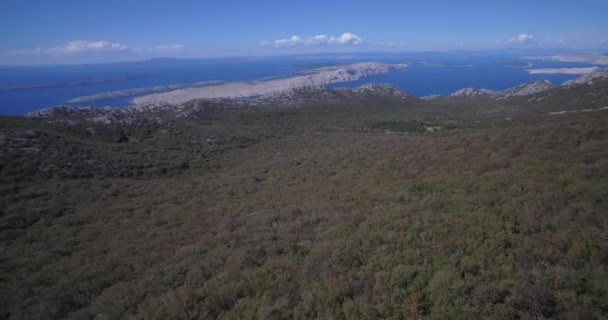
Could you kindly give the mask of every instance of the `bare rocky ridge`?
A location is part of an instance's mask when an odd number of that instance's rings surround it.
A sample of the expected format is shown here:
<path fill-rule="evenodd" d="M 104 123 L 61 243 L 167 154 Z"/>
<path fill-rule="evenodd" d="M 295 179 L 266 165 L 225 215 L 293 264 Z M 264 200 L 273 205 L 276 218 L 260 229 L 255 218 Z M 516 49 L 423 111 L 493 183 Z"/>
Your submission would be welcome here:
<path fill-rule="evenodd" d="M 195 88 L 221 84 L 226 82 L 222 81 L 205 81 L 192 84 L 181 84 L 158 86 L 120 90 L 105 92 L 97 94 L 79 97 L 70 100 L 67 102 L 74 103 L 78 103 L 94 101 L 112 98 L 121 97 L 125 97 L 139 95 L 150 94 L 164 92 L 186 88 Z"/>
<path fill-rule="evenodd" d="M 495 100 L 503 100 L 511 98 L 516 97 L 526 96 L 549 90 L 556 87 L 554 84 L 547 80 L 540 80 L 538 81 L 528 82 L 516 87 L 505 90 L 500 92 L 495 95 Z"/>
<path fill-rule="evenodd" d="M 608 69 L 598 69 L 598 70 L 582 76 L 576 79 L 565 82 L 565 83 L 562 85 L 567 87 L 579 85 L 587 85 L 591 84 L 595 81 L 604 79 L 608 79 Z"/>
<path fill-rule="evenodd" d="M 338 103 L 345 105 L 359 104 L 363 101 L 372 101 L 369 103 L 382 103 L 389 102 L 406 103 L 419 98 L 394 86 L 386 84 L 367 84 L 356 88 L 331 88 L 326 85 L 302 86 L 290 87 L 284 90 L 271 92 L 252 99 L 230 98 L 194 99 L 185 102 L 175 103 L 160 103 L 137 105 L 130 107 L 107 107 L 103 108 L 62 106 L 43 109 L 26 114 L 27 117 L 45 119 L 69 125 L 81 121 L 87 121 L 103 124 L 119 124 L 133 126 L 145 120 L 160 122 L 170 119 L 185 118 L 200 119 L 213 112 L 234 109 L 254 108 L 258 110 L 291 109 L 309 106 L 327 106 Z M 603 103 L 596 96 L 601 94 L 586 88 L 599 84 L 601 89 L 608 78 L 608 71 L 603 70 L 586 75 L 557 87 L 549 81 L 544 80 L 525 83 L 519 86 L 498 92 L 485 89 L 465 88 L 446 96 L 432 96 L 419 99 L 425 101 L 480 97 L 492 101 L 501 102 L 496 107 L 488 110 L 515 110 L 521 107 L 521 102 L 542 101 L 552 96 L 572 95 L 568 92 L 581 88 L 593 103 Z M 505 109 L 504 103 L 515 103 L 512 108 Z M 576 105 L 589 100 L 585 98 L 574 101 Z M 371 68 L 364 72 L 375 72 L 379 69 Z M 349 72 L 341 69 L 338 73 Z M 522 101 L 516 98 L 527 98 Z M 573 104 L 572 108 L 580 108 Z"/>
<path fill-rule="evenodd" d="M 559 87 L 546 80 L 541 80 L 523 84 L 517 87 L 505 90 L 499 93 L 495 96 L 497 100 L 501 100 L 516 97 L 533 95 L 542 92 L 557 88 Z M 608 69 L 595 67 L 595 71 L 583 75 L 573 80 L 568 81 L 559 86 L 560 88 L 570 89 L 576 86 L 583 85 L 591 85 L 599 81 L 604 81 L 608 79 Z"/>
<path fill-rule="evenodd" d="M 364 62 L 343 66 L 323 67 L 290 77 L 270 80 L 234 82 L 216 85 L 200 87 L 191 87 L 167 92 L 148 95 L 134 98 L 133 102 L 137 105 L 176 104 L 182 103 L 193 99 L 238 98 L 254 97 L 287 90 L 300 87 L 311 87 L 333 83 L 357 80 L 363 77 L 380 74 L 407 67 L 409 65 L 403 64 L 390 64 L 374 62 Z"/>
<path fill-rule="evenodd" d="M 409 66 L 405 64 L 389 64 L 374 62 L 365 62 L 342 66 L 335 66 L 319 68 L 300 73 L 290 77 L 276 79 L 227 83 L 219 81 L 212 81 L 190 84 L 184 84 L 130 89 L 106 92 L 93 95 L 80 97 L 70 100 L 73 103 L 85 102 L 124 96 L 131 96 L 141 94 L 145 95 L 134 98 L 135 108 L 155 108 L 170 105 L 179 105 L 194 99 L 224 99 L 257 98 L 261 102 L 268 102 L 279 97 L 285 102 L 289 93 L 301 93 L 316 88 L 322 88 L 327 84 L 357 80 L 363 77 L 388 72 Z M 503 91 L 496 91 L 480 88 L 464 88 L 450 94 L 446 97 L 479 97 L 503 100 L 536 94 L 557 87 L 547 80 L 526 83 Z M 563 86 L 570 87 L 582 84 L 591 84 L 595 79 L 608 79 L 608 69 L 594 67 L 594 71 L 578 78 L 564 83 Z M 391 90 L 383 90 L 377 85 L 367 85 L 357 89 L 361 92 L 371 93 L 368 89 L 374 86 L 373 90 L 378 94 L 382 90 L 384 95 L 389 96 L 401 91 L 390 91 L 396 89 L 390 85 Z M 433 95 L 420 98 L 426 100 L 442 99 L 447 96 Z M 293 90 L 304 87 L 303 91 Z"/>
<path fill-rule="evenodd" d="M 325 104 L 333 102 L 356 102 L 362 100 L 373 98 L 379 98 L 403 100 L 408 100 L 417 99 L 415 96 L 396 87 L 388 84 L 367 84 L 353 89 L 341 88 L 333 89 L 326 86 L 320 86 L 298 87 L 279 92 L 268 94 L 258 98 L 252 104 L 260 107 L 279 106 L 282 108 L 297 108 L 305 105 L 318 104 Z"/>
<path fill-rule="evenodd" d="M 495 91 L 479 88 L 464 88 L 449 94 L 448 97 L 468 97 L 483 96 L 498 100 L 504 100 L 512 98 L 521 97 L 532 95 L 559 87 L 547 80 L 540 80 L 538 81 L 528 82 L 516 87 L 507 89 L 502 91 Z M 568 88 L 578 85 L 589 85 L 594 83 L 595 81 L 608 79 L 608 70 L 606 69 L 594 67 L 595 71 L 583 75 L 576 79 L 565 82 L 562 87 Z M 430 100 L 446 97 L 439 95 L 432 95 L 421 99 Z"/>
<path fill-rule="evenodd" d="M 415 96 L 392 85 L 388 84 L 367 84 L 354 89 L 353 91 L 357 93 L 374 95 L 386 97 L 392 97 L 404 99 L 415 99 Z"/>
<path fill-rule="evenodd" d="M 279 92 L 270 93 L 249 101 L 231 98 L 197 99 L 176 105 L 170 104 L 137 105 L 132 107 L 107 107 L 101 108 L 60 106 L 43 109 L 26 114 L 27 117 L 60 121 L 69 124 L 73 121 L 82 120 L 105 124 L 118 123 L 128 125 L 134 125 L 144 118 L 156 119 L 160 115 L 167 115 L 171 118 L 193 117 L 194 114 L 208 110 L 218 110 L 241 109 L 255 107 L 259 109 L 298 108 L 305 105 L 320 104 L 325 104 L 333 102 L 355 102 L 367 99 L 380 97 L 406 101 L 416 99 L 416 97 L 396 87 L 386 84 L 367 84 L 357 88 L 351 89 L 341 88 L 333 89 L 324 85 L 316 86 L 295 87 Z"/>
<path fill-rule="evenodd" d="M 501 91 L 495 91 L 479 88 L 467 88 L 461 89 L 448 95 L 448 97 L 486 97 L 498 100 L 504 100 L 517 97 L 527 96 L 555 88 L 556 86 L 547 80 L 540 80 L 538 81 L 528 82 L 513 88 L 511 88 Z"/>
<path fill-rule="evenodd" d="M 327 102 L 334 101 L 344 98 L 344 95 L 340 92 L 331 89 L 325 85 L 320 85 L 318 86 L 311 86 L 291 88 L 283 91 L 270 93 L 260 97 L 254 101 L 254 105 L 260 106 L 271 105 L 280 105 L 287 107 L 299 106 L 305 103 L 311 103 L 323 101 Z"/>
<path fill-rule="evenodd" d="M 487 89 L 474 88 L 471 87 L 467 88 L 461 89 L 449 95 L 451 97 L 463 97 L 482 96 L 490 96 L 496 94 L 496 91 L 495 91 Z"/>

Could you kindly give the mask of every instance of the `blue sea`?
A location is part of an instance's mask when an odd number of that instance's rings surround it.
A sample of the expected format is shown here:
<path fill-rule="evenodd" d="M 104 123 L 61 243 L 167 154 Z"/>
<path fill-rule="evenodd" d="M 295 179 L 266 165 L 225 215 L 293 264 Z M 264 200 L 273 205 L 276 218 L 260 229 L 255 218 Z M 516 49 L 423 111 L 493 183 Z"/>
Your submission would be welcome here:
<path fill-rule="evenodd" d="M 529 81 L 547 79 L 557 84 L 578 77 L 574 75 L 550 74 L 529 74 L 526 67 L 509 65 L 523 62 L 520 55 L 492 54 L 443 53 L 376 54 L 359 54 L 307 55 L 264 58 L 242 58 L 197 60 L 159 59 L 137 62 L 89 65 L 7 67 L 0 67 L 0 114 L 16 115 L 55 105 L 70 105 L 67 101 L 77 97 L 110 91 L 173 84 L 185 84 L 209 80 L 240 81 L 286 76 L 316 67 L 365 61 L 374 61 L 394 63 L 412 63 L 411 67 L 346 83 L 335 83 L 332 87 L 354 87 L 367 83 L 387 83 L 395 85 L 417 96 L 449 93 L 465 87 L 479 87 L 496 90 L 502 90 Z M 528 61 L 536 68 L 577 67 L 589 67 L 588 63 L 574 63 L 539 61 Z M 128 106 L 132 97 L 121 97 L 85 103 L 94 106 Z"/>

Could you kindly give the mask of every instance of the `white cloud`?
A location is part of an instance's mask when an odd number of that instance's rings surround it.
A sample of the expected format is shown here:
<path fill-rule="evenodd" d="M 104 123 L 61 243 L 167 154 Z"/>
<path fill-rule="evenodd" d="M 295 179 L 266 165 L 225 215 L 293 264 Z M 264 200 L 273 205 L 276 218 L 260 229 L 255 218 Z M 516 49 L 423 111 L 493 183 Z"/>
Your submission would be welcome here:
<path fill-rule="evenodd" d="M 326 45 L 329 40 L 331 38 L 326 35 L 316 35 L 312 37 L 308 37 L 305 42 L 306 42 L 306 45 Z"/>
<path fill-rule="evenodd" d="M 0 52 L 0 58 L 15 61 L 76 61 L 80 62 L 84 61 L 89 62 L 131 60 L 148 58 L 162 56 L 171 56 L 183 54 L 187 49 L 184 45 L 177 43 L 170 43 L 147 47 L 131 47 L 120 43 L 102 40 L 95 41 L 83 40 L 69 41 L 63 45 L 45 48 L 41 47 L 37 47 L 30 49 L 21 49 L 17 50 Z"/>
<path fill-rule="evenodd" d="M 507 41 L 508 43 L 523 44 L 531 44 L 536 43 L 537 40 L 535 39 L 534 35 L 526 34 L 520 34 L 515 37 L 512 38 Z"/>
<path fill-rule="evenodd" d="M 275 47 L 294 46 L 303 44 L 304 42 L 302 38 L 296 35 L 295 35 L 290 38 L 286 39 L 282 39 L 276 40 L 274 41 L 274 45 Z"/>
<path fill-rule="evenodd" d="M 81 40 L 76 41 L 70 41 L 64 46 L 55 47 L 47 50 L 49 53 L 54 54 L 60 55 L 65 54 L 76 54 L 85 52 L 104 51 L 121 51 L 128 50 L 128 46 L 118 43 L 114 43 L 103 40 L 97 41 Z"/>
<path fill-rule="evenodd" d="M 363 44 L 363 39 L 360 37 L 352 33 L 348 32 L 341 35 L 341 36 L 337 38 L 333 38 L 333 36 L 330 40 L 330 44 L 332 42 L 337 43 L 341 45 L 358 45 Z"/>
<path fill-rule="evenodd" d="M 360 45 L 364 43 L 363 39 L 355 34 L 347 32 L 339 36 L 330 36 L 322 34 L 320 35 L 310 36 L 303 38 L 297 35 L 293 35 L 291 38 L 279 39 L 272 42 L 262 40 L 261 45 L 266 46 L 271 45 L 275 47 L 311 46 L 323 46 L 330 45 L 337 46 L 356 45 Z"/>

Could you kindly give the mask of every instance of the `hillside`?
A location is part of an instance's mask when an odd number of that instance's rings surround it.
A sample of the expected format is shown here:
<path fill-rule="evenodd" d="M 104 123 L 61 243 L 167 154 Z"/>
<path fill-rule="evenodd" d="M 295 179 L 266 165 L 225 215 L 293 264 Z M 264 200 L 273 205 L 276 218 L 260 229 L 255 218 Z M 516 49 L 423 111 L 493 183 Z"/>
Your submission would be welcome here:
<path fill-rule="evenodd" d="M 0 262 L 0 319 L 536 319 L 602 319 L 608 315 L 608 137 L 608 80 L 597 79 L 567 86 L 543 86 L 543 90 L 518 90 L 500 99 L 470 90 L 460 95 L 423 100 L 384 84 L 344 90 L 315 85 L 266 95 L 251 101 L 223 99 L 194 100 L 183 103 L 121 109 L 53 108 L 22 117 L 0 116 L 0 231 L 2 256 Z"/>

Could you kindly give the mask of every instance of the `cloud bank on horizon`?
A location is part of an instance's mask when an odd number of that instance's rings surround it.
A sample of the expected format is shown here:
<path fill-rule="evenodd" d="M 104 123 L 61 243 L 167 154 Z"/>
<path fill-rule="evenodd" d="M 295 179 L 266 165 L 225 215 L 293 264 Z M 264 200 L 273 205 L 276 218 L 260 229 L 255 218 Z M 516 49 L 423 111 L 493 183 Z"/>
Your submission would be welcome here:
<path fill-rule="evenodd" d="M 324 34 L 322 35 L 309 36 L 305 38 L 295 35 L 289 38 L 273 40 L 273 42 L 267 41 L 263 41 L 260 43 L 264 46 L 283 47 L 306 46 L 325 46 L 330 45 L 334 46 L 357 45 L 365 44 L 363 38 L 351 32 L 346 32 L 339 36 L 329 36 Z"/>
<path fill-rule="evenodd" d="M 115 43 L 104 40 L 95 41 L 85 40 L 79 40 L 75 41 L 68 41 L 66 45 L 54 47 L 44 51 L 44 52 L 58 55 L 70 55 L 90 52 L 113 51 L 147 52 L 168 52 L 184 50 L 185 46 L 181 44 L 164 44 L 148 48 L 131 48 L 126 45 L 119 43 Z M 37 47 L 38 53 L 41 51 L 39 47 Z"/>
<path fill-rule="evenodd" d="M 79 41 L 70 41 L 64 46 L 60 46 L 49 49 L 48 48 L 48 52 L 54 54 L 76 54 L 91 51 L 120 50 L 126 50 L 129 48 L 127 46 L 119 43 L 113 43 L 109 41 L 102 40 L 98 41 L 77 40 Z"/>
<path fill-rule="evenodd" d="M 54 58 L 56 59 L 82 57 L 86 58 L 87 55 L 112 54 L 121 57 L 126 57 L 129 55 L 138 55 L 145 54 L 149 55 L 164 54 L 169 54 L 183 51 L 186 47 L 181 44 L 164 44 L 146 48 L 133 48 L 121 43 L 104 40 L 75 40 L 68 41 L 63 45 L 56 46 L 48 48 L 37 47 L 32 49 L 22 49 L 10 51 L 0 52 L 0 57 L 25 57 Z"/>
<path fill-rule="evenodd" d="M 525 34 L 521 33 L 523 34 L 519 34 L 515 37 L 508 40 L 508 43 L 527 44 L 533 44 L 537 42 L 537 41 L 534 36 L 535 35 Z"/>
<path fill-rule="evenodd" d="M 515 0 L 503 1 L 463 0 L 456 5 L 450 0 L 420 1 L 386 0 L 382 1 L 354 1 L 296 0 L 289 1 L 273 0 L 253 1 L 247 0 L 214 1 L 180 0 L 178 4 L 164 0 L 50 1 L 46 0 L 4 0 L 0 6 L 0 30 L 4 31 L 0 45 L 0 64 L 65 63 L 123 61 L 160 57 L 199 58 L 271 55 L 361 51 L 394 52 L 502 49 L 512 47 L 596 51 L 608 51 L 608 0 L 588 0 L 578 3 L 567 0 Z"/>
<path fill-rule="evenodd" d="M 189 51 L 190 47 L 177 43 L 161 44 L 145 48 L 133 47 L 123 43 L 104 40 L 71 40 L 63 44 L 45 48 L 39 46 L 32 49 L 23 49 L 0 52 L 0 65 L 8 58 L 15 58 L 19 61 L 25 60 L 85 63 L 121 61 L 129 61 L 168 56 L 181 57 Z M 266 49 L 265 54 L 271 54 L 275 49 L 281 52 L 302 53 L 327 52 L 345 50 L 352 52 L 369 50 L 371 47 L 375 50 L 407 51 L 409 46 L 395 42 L 378 42 L 365 40 L 362 36 L 352 32 L 345 32 L 339 35 L 332 36 L 325 34 L 306 36 L 295 35 L 270 41 L 266 40 L 260 41 L 258 46 Z M 487 44 L 486 48 L 534 48 L 563 47 L 566 42 L 562 39 L 557 40 L 545 39 L 541 40 L 529 33 L 520 33 L 510 37 L 504 37 L 491 43 Z M 606 64 L 606 54 L 590 53 L 583 57 L 579 55 L 575 57 L 567 56 L 559 59 L 573 59 L 573 61 L 589 62 L 595 64 Z M 459 42 L 460 50 L 464 43 Z M 191 55 L 186 57 L 197 57 Z"/>

